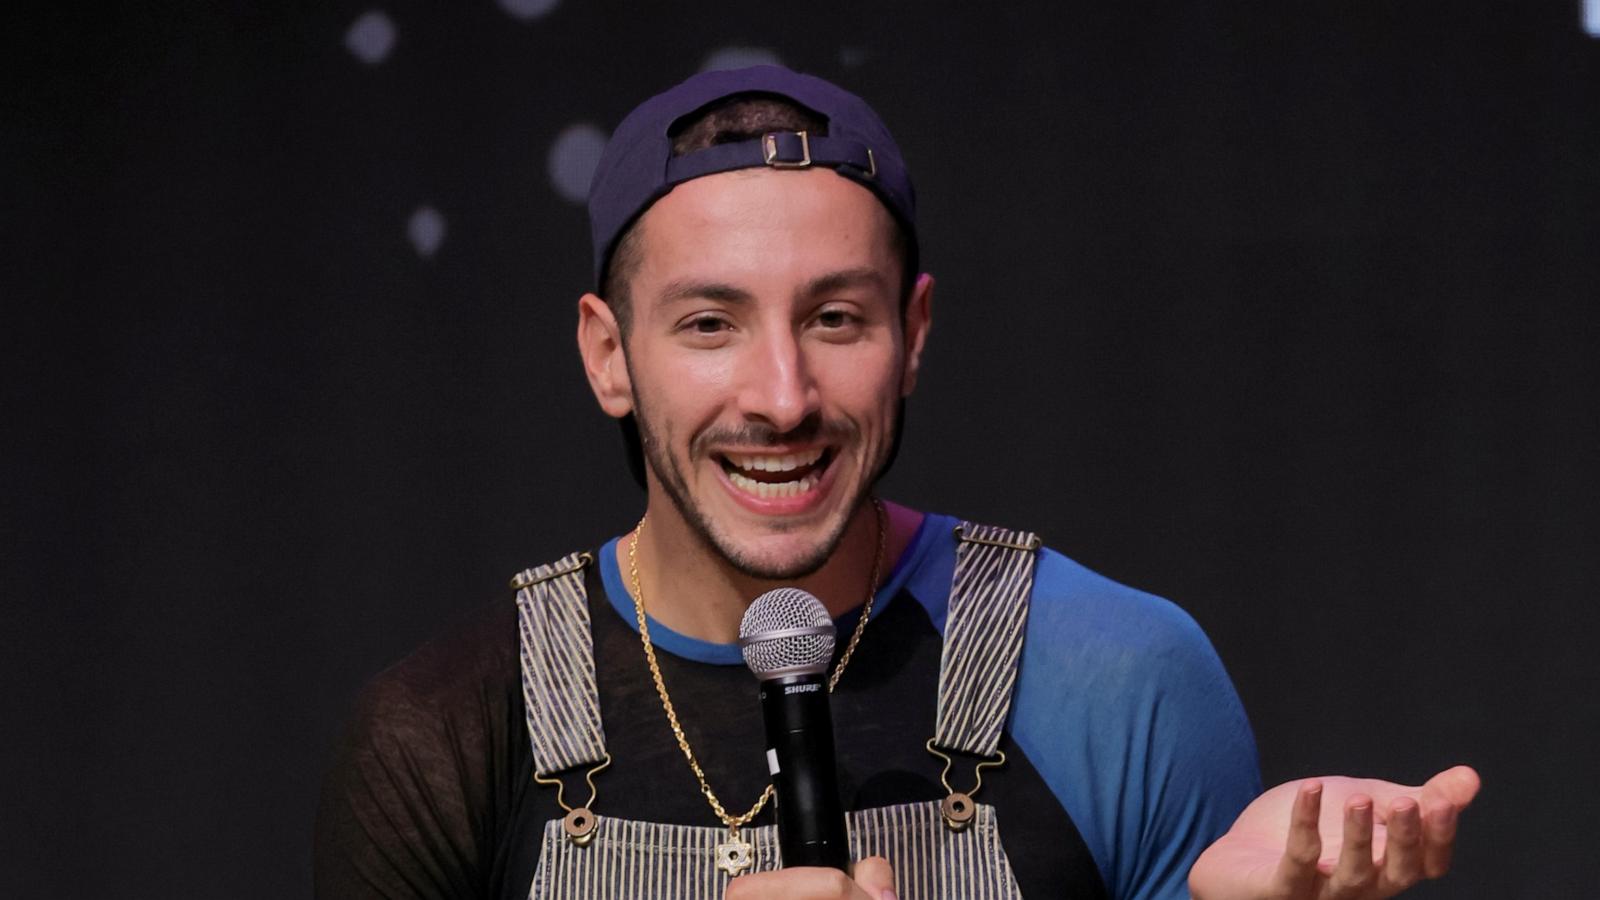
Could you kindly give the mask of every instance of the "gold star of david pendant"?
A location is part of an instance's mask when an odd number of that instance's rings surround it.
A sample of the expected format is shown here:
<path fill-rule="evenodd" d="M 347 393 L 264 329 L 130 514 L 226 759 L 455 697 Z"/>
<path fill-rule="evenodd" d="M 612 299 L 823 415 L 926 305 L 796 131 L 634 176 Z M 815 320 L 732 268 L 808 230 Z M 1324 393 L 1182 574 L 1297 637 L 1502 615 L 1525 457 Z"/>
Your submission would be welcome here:
<path fill-rule="evenodd" d="M 715 849 L 717 867 L 731 877 L 735 877 L 750 867 L 753 861 L 753 849 L 750 843 L 740 838 L 737 832 L 731 832 L 727 840 L 718 844 Z"/>

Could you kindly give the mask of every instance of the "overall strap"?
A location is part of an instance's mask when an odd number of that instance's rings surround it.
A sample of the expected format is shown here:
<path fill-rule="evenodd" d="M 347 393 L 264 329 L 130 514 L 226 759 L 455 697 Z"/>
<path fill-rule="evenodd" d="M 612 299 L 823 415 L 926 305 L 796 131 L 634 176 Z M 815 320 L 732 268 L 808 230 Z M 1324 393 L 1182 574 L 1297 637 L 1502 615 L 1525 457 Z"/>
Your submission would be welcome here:
<path fill-rule="evenodd" d="M 597 692 L 584 568 L 595 561 L 592 553 L 574 553 L 554 563 L 523 571 L 510 581 L 517 592 L 522 687 L 536 775 L 546 777 L 574 767 L 596 765 L 607 758 Z"/>
<path fill-rule="evenodd" d="M 956 528 L 957 556 L 948 608 L 941 661 L 936 732 L 932 743 L 941 748 L 986 757 L 996 755 L 1011 699 L 1025 626 L 1039 539 L 1035 534 L 964 523 Z"/>

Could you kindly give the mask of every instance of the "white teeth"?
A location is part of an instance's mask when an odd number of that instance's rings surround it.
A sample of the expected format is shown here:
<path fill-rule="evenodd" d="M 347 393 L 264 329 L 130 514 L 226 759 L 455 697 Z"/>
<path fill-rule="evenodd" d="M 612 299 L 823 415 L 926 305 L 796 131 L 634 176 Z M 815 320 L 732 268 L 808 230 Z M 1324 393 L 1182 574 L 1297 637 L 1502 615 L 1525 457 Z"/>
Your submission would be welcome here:
<path fill-rule="evenodd" d="M 820 479 L 817 474 L 810 474 L 793 480 L 775 483 L 756 480 L 743 474 L 740 470 L 747 472 L 791 472 L 814 465 L 823 457 L 825 451 L 821 448 L 800 453 L 779 455 L 741 454 L 730 453 L 723 455 L 733 468 L 727 471 L 732 484 L 745 493 L 763 499 L 785 498 L 798 496 L 815 488 Z"/>
<path fill-rule="evenodd" d="M 736 467 L 749 471 L 769 471 L 776 472 L 789 471 L 814 464 L 823 456 L 823 449 L 814 450 L 799 454 L 791 454 L 779 456 L 769 455 L 728 454 L 726 458 Z"/>
<path fill-rule="evenodd" d="M 741 490 L 764 499 L 791 497 L 807 492 L 816 486 L 819 479 L 815 476 L 810 476 L 794 481 L 775 483 L 758 482 L 737 472 L 730 472 L 729 477 L 730 481 Z"/>

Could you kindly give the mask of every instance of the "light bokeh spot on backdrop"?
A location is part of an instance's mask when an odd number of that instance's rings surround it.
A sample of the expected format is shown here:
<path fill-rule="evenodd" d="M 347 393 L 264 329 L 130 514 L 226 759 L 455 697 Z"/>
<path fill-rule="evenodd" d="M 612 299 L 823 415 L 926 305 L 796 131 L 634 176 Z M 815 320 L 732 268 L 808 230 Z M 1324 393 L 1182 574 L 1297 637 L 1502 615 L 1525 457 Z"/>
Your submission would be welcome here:
<path fill-rule="evenodd" d="M 547 158 L 547 169 L 552 186 L 560 197 L 572 204 L 585 204 L 590 182 L 608 138 L 605 132 L 590 123 L 576 123 L 565 128 L 553 142 Z"/>
<path fill-rule="evenodd" d="M 855 46 L 844 46 L 839 49 L 838 56 L 840 65 L 847 69 L 853 69 L 858 68 L 868 60 L 869 54 L 865 47 Z"/>
<path fill-rule="evenodd" d="M 410 216 L 407 223 L 407 236 L 418 255 L 424 259 L 431 258 L 443 243 L 447 230 L 446 220 L 440 212 L 431 206 L 423 205 L 416 209 Z"/>
<path fill-rule="evenodd" d="M 514 17 L 526 21 L 530 21 L 545 16 L 556 8 L 561 0 L 497 0 L 499 6 L 505 11 Z"/>
<path fill-rule="evenodd" d="M 744 68 L 759 65 L 782 65 L 780 58 L 773 50 L 766 48 L 742 46 L 726 46 L 713 51 L 701 65 L 701 71 L 712 71 Z"/>
<path fill-rule="evenodd" d="M 391 52 L 397 39 L 398 30 L 392 18 L 380 10 L 370 10 L 359 16 L 346 31 L 344 43 L 348 51 L 358 59 L 369 65 L 376 65 L 384 61 Z"/>

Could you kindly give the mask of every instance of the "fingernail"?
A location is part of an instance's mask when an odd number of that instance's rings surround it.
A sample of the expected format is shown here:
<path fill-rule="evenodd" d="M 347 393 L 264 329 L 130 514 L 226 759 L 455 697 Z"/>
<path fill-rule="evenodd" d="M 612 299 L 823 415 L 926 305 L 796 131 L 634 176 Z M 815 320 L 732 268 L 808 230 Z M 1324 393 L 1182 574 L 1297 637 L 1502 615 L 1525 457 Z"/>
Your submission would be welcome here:
<path fill-rule="evenodd" d="M 893 889 L 885 888 L 880 893 L 880 900 L 898 900 L 897 896 Z"/>

